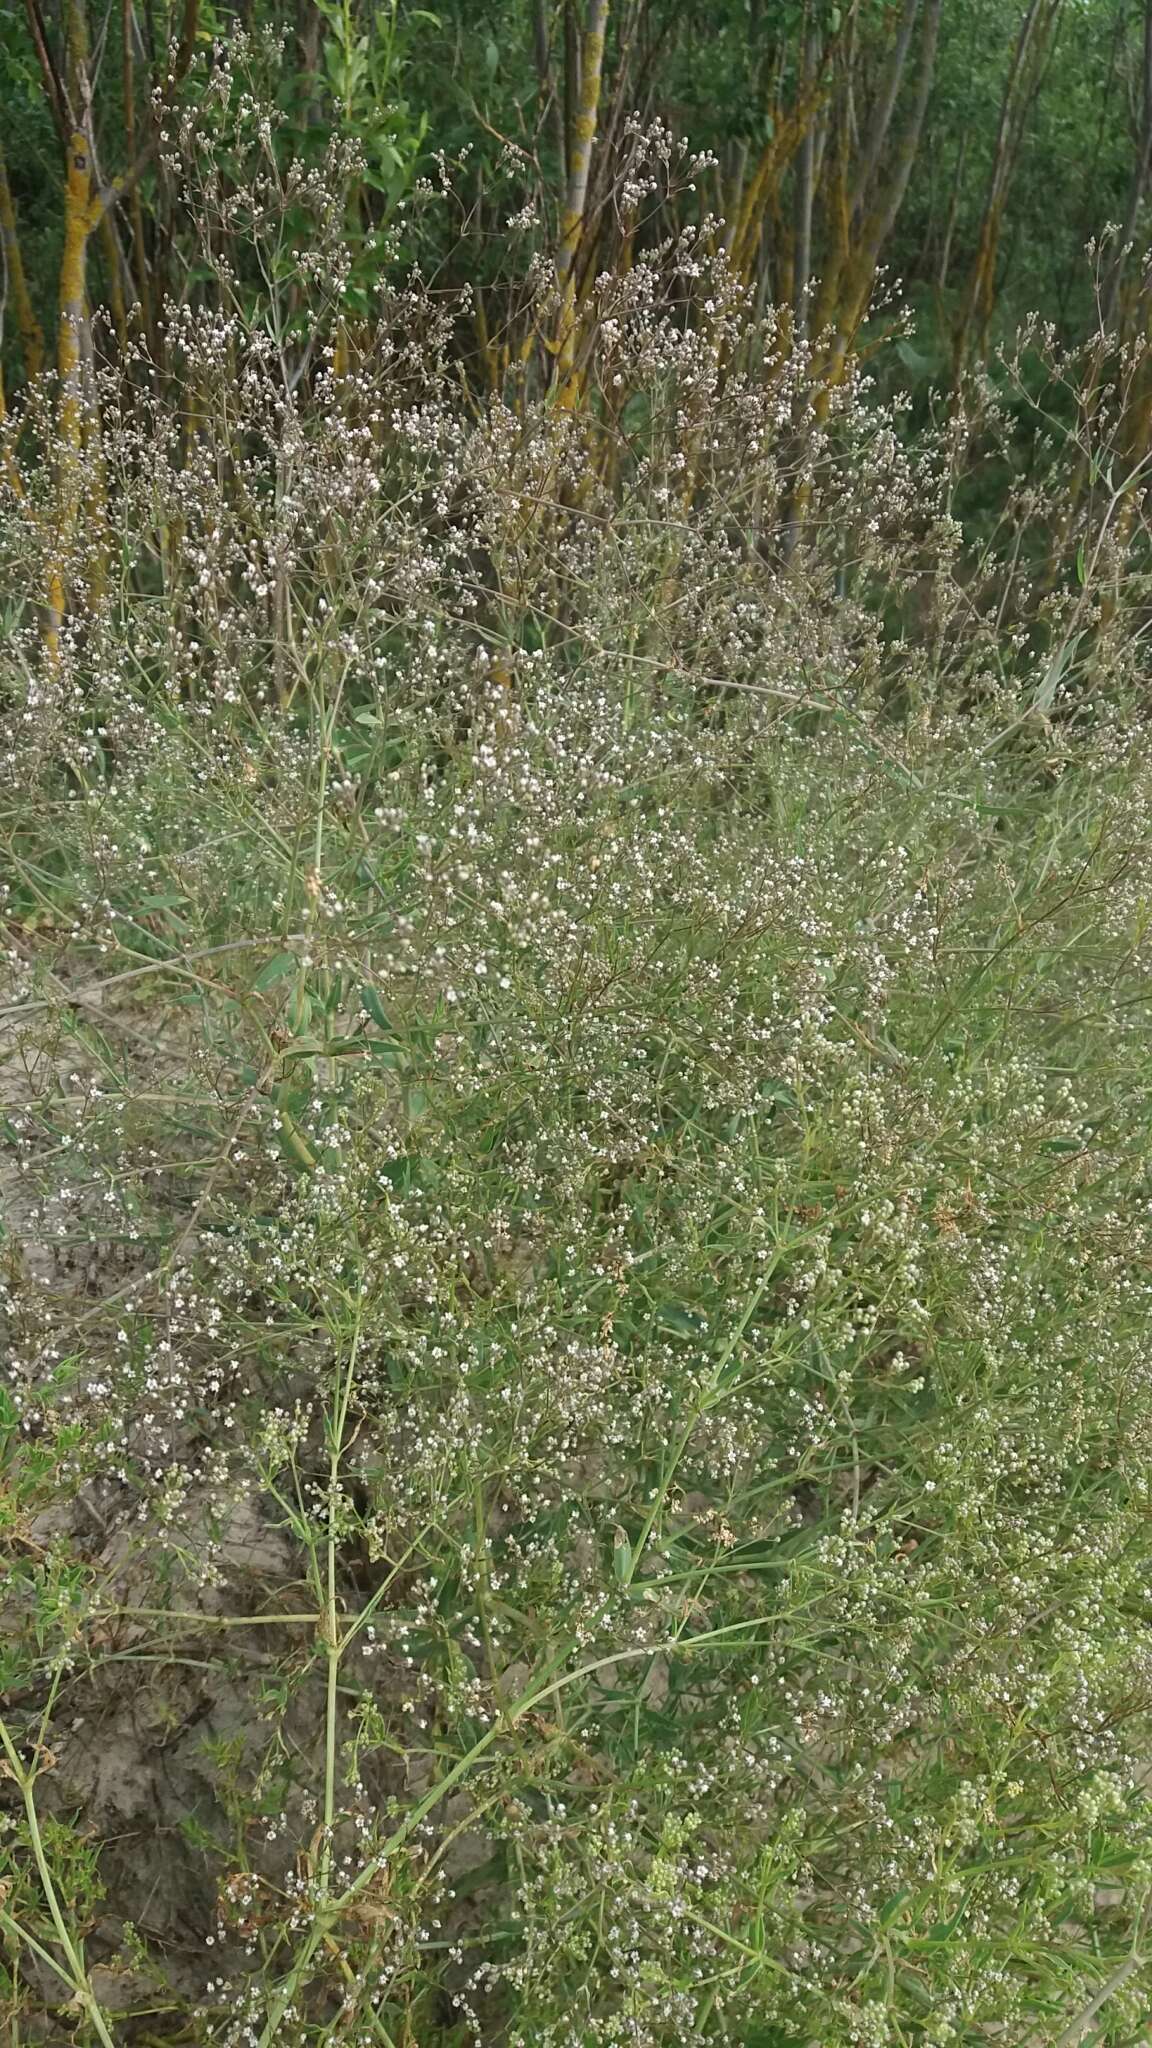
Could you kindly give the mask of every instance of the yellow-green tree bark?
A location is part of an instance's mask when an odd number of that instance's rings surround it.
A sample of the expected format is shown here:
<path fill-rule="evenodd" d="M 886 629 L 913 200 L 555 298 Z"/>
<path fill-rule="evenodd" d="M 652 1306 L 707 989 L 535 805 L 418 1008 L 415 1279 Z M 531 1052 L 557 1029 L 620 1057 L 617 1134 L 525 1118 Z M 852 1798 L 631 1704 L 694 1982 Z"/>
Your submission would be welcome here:
<path fill-rule="evenodd" d="M 570 410 L 577 402 L 579 382 L 576 372 L 576 265 L 584 228 L 590 169 L 600 98 L 608 7 L 608 0 L 589 0 L 580 56 L 580 86 L 569 137 L 569 161 L 557 264 L 559 299 L 555 348 L 557 388 L 561 405 Z"/>

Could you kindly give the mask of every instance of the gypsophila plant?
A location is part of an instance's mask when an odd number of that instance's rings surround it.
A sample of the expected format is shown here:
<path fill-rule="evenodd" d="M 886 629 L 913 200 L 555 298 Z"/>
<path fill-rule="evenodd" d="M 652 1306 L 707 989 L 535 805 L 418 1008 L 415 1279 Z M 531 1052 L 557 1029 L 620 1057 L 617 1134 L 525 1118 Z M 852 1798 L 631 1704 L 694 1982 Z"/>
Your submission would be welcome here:
<path fill-rule="evenodd" d="M 17 599 L 3 639 L 0 1513 L 5 1541 L 0 1988 L 13 2041 L 461 2044 L 530 2048 L 869 2048 L 1144 2039 L 1152 1993 L 1152 1677 L 1148 894 L 1152 778 L 1141 687 L 1142 523 L 1080 492 L 1079 576 L 1026 576 L 1020 552 L 966 549 L 953 498 L 984 418 L 915 443 L 858 362 L 829 390 L 785 318 L 752 307 L 705 225 L 648 246 L 584 297 L 579 407 L 542 380 L 475 393 L 456 373 L 460 297 L 394 278 L 350 357 L 333 330 L 302 338 L 300 261 L 259 302 L 172 308 L 161 367 L 138 345 L 129 378 L 93 369 L 86 430 L 69 449 L 67 531 L 49 470 L 1 468 L 0 557 Z M 51 448 L 55 395 L 45 383 L 8 433 L 12 465 Z M 41 625 L 50 573 L 69 598 L 54 638 Z M 276 211 L 274 154 L 246 202 Z M 325 195 L 284 173 L 292 206 Z"/>

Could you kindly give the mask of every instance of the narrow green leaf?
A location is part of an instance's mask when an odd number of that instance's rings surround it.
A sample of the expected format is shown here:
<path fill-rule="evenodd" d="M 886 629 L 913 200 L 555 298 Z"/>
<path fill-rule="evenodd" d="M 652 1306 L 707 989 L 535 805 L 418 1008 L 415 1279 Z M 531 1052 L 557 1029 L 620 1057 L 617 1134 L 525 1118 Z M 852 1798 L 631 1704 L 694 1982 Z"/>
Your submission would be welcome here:
<path fill-rule="evenodd" d="M 362 1007 L 370 1018 L 380 1029 L 393 1035 L 393 1028 L 376 991 L 368 985 L 361 986 L 360 995 Z"/>
<path fill-rule="evenodd" d="M 283 951 L 272 956 L 258 973 L 253 983 L 253 990 L 263 992 L 298 969 L 299 963 L 298 956 L 291 951 Z"/>

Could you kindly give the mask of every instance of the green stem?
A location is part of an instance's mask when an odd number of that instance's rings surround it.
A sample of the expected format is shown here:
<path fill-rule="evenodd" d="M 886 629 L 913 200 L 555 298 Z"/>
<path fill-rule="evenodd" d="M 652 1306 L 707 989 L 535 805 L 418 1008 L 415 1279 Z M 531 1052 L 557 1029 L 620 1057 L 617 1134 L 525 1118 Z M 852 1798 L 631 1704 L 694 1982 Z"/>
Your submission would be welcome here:
<path fill-rule="evenodd" d="M 337 1770 L 336 1758 L 339 1674 L 344 1645 L 337 1602 L 338 1509 L 340 1468 L 361 1332 L 362 1296 L 357 1294 L 353 1331 L 347 1361 L 337 1386 L 329 1450 L 328 1514 L 326 1548 L 324 1635 L 327 1666 L 325 1735 L 324 1830 L 320 1870 L 320 1895 L 324 1907 L 330 1897 Z"/>
<path fill-rule="evenodd" d="M 42 1889 L 59 1943 L 70 1968 L 72 1988 L 77 1998 L 87 2011 L 93 2027 L 103 2048 L 116 2048 L 91 1987 L 82 1957 L 64 1918 L 44 1847 L 34 1796 L 36 1768 L 25 1769 L 5 1722 L 0 1717 L 0 1738 L 10 1770 L 21 1791 L 33 1854 Z"/>
<path fill-rule="evenodd" d="M 752 1291 L 742 1316 L 714 1369 L 704 1395 L 680 1433 L 633 1551 L 623 1583 L 631 1585 L 644 1554 L 656 1523 L 662 1511 L 675 1476 L 695 1428 L 715 1397 L 726 1369 L 767 1287 L 770 1275 L 764 1275 Z"/>

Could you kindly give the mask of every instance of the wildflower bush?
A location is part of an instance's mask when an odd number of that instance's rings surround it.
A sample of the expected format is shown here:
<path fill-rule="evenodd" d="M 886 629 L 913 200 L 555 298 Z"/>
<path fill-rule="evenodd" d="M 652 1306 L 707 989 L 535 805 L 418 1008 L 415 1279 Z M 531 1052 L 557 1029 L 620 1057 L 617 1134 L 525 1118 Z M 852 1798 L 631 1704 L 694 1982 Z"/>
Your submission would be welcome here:
<path fill-rule="evenodd" d="M 914 445 L 853 364 L 841 386 L 813 393 L 806 357 L 689 236 L 596 289 L 597 406 L 462 392 L 450 349 L 458 309 L 415 282 L 390 296 L 356 364 L 216 313 L 172 315 L 163 379 L 139 356 L 69 451 L 69 528 L 51 524 L 51 469 L 4 470 L 2 1179 L 3 1257 L 0 1993 L 12 2042 L 653 2047 L 680 2041 L 785 2048 L 1144 2040 L 1152 1998 L 1152 1679 L 1148 883 L 1152 774 L 1144 717 L 1141 525 L 1074 434 L 1055 480 L 1071 574 L 1045 581 L 1027 538 L 1055 523 L 1024 477 L 1010 544 L 972 556 L 952 514 L 976 430 L 963 420 Z M 39 613 L 55 565 L 70 607 L 46 644 Z M 53 395 L 45 385 L 19 427 L 50 449 Z"/>

